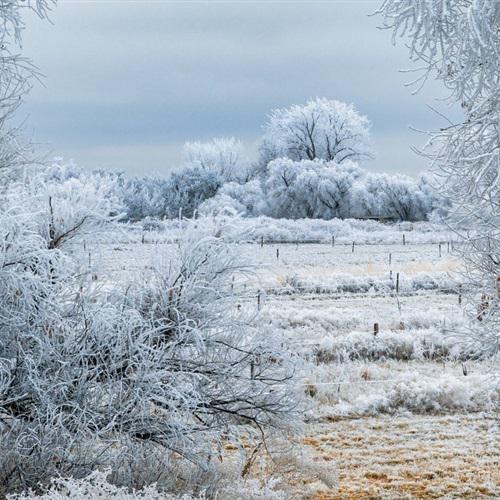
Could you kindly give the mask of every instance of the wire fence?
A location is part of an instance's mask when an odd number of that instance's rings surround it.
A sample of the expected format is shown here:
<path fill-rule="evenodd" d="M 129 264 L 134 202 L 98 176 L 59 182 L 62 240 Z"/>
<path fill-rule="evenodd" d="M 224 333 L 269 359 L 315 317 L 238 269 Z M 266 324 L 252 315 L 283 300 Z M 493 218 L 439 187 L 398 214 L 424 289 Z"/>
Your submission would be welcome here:
<path fill-rule="evenodd" d="M 454 248 L 464 244 L 464 242 L 456 240 L 438 239 L 410 241 L 374 241 L 366 240 L 362 241 L 350 240 L 345 239 L 332 241 L 327 239 L 297 239 L 255 240 L 235 239 L 227 238 L 226 241 L 231 244 L 252 245 L 258 246 L 262 248 L 270 246 L 277 246 L 282 245 L 287 246 L 314 245 L 318 245 L 330 247 L 352 247 L 353 243 L 355 247 L 370 246 L 413 246 L 436 245 L 448 246 Z M 140 239 L 112 240 L 109 241 L 103 240 L 96 242 L 87 241 L 87 245 L 148 245 L 152 246 L 161 245 L 179 245 L 182 240 L 175 238 L 168 238 L 164 239 Z"/>

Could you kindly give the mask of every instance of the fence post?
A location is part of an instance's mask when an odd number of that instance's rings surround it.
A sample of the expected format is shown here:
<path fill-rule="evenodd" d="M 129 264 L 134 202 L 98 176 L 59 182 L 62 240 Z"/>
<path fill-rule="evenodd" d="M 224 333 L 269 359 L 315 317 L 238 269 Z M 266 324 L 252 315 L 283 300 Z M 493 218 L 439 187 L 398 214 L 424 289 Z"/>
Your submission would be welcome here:
<path fill-rule="evenodd" d="M 262 249 L 264 245 L 264 238 L 262 235 L 260 245 Z"/>
<path fill-rule="evenodd" d="M 399 271 L 396 275 L 396 293 L 399 293 Z"/>
<path fill-rule="evenodd" d="M 403 234 L 403 246 L 407 245 L 406 244 L 406 240 L 404 232 Z"/>
<path fill-rule="evenodd" d="M 277 248 L 276 251 L 276 259 L 279 260 L 280 253 L 279 252 L 279 248 Z"/>
<path fill-rule="evenodd" d="M 392 261 L 392 253 L 389 253 L 389 265 L 391 265 Z"/>
<path fill-rule="evenodd" d="M 442 250 L 441 246 L 442 247 L 441 243 L 439 243 L 439 256 L 441 259 L 442 255 Z"/>
<path fill-rule="evenodd" d="M 353 240 L 352 247 L 352 253 L 354 253 L 355 246 L 355 242 Z"/>
<path fill-rule="evenodd" d="M 261 305 L 261 295 L 260 288 L 257 293 L 257 305 L 258 311 L 260 311 Z"/>
<path fill-rule="evenodd" d="M 461 305 L 462 303 L 462 286 L 460 283 L 459 287 L 458 300 L 458 304 Z"/>
<path fill-rule="evenodd" d="M 374 336 L 377 336 L 379 332 L 379 323 L 374 323 L 374 328 L 373 332 Z"/>
<path fill-rule="evenodd" d="M 335 237 L 336 236 L 332 235 L 331 244 L 332 247 L 334 247 L 335 241 Z"/>

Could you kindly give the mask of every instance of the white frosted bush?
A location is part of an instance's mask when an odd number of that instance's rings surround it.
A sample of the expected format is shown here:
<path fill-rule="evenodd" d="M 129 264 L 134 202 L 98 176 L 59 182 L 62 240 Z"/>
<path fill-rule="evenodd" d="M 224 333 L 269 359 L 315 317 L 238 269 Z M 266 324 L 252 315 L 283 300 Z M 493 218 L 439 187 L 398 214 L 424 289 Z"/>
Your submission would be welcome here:
<path fill-rule="evenodd" d="M 39 494 L 33 491 L 29 491 L 21 494 L 15 494 L 6 496 L 10 500 L 61 500 L 69 498 L 76 500 L 100 499 L 133 500 L 137 499 L 150 500 L 193 500 L 193 497 L 186 495 L 178 496 L 159 492 L 154 485 L 150 485 L 139 491 L 130 492 L 127 488 L 122 487 L 118 487 L 110 483 L 107 479 L 109 471 L 103 472 L 96 470 L 83 479 L 65 478 L 57 478 L 52 480 L 50 489 L 47 492 Z"/>

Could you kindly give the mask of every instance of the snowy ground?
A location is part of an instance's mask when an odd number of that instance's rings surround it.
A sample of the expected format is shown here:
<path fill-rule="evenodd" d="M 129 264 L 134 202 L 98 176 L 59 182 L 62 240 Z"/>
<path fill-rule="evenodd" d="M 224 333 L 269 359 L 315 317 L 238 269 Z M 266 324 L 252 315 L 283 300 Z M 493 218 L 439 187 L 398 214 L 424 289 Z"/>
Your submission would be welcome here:
<path fill-rule="evenodd" d="M 371 222 L 365 223 L 324 223 L 314 239 L 314 225 L 286 223 L 264 230 L 261 223 L 234 228 L 221 234 L 238 247 L 238 251 L 253 267 L 253 277 L 235 277 L 233 291 L 238 294 L 242 307 L 259 306 L 263 317 L 273 334 L 282 336 L 307 360 L 304 378 L 300 383 L 310 399 L 311 409 L 306 415 L 306 437 L 302 445 L 321 467 L 323 479 L 297 480 L 292 472 L 284 473 L 284 479 L 293 489 L 297 498 L 500 498 L 500 433 L 498 425 L 500 392 L 498 369 L 492 361 L 472 361 L 452 336 L 465 322 L 460 301 L 460 262 L 452 253 L 451 235 L 442 228 L 426 225 L 385 226 Z M 127 245 L 106 241 L 86 243 L 85 252 L 90 252 L 89 264 L 98 281 L 130 279 L 134 275 L 143 279 L 151 267 L 168 258 L 179 232 L 177 228 L 145 233 L 136 229 L 130 231 Z M 261 243 L 264 234 L 266 241 L 300 241 L 296 243 Z M 271 239 L 270 234 L 283 234 L 286 228 L 286 236 Z M 335 246 L 330 240 L 334 228 Z M 301 243 L 313 240 L 322 243 Z"/>

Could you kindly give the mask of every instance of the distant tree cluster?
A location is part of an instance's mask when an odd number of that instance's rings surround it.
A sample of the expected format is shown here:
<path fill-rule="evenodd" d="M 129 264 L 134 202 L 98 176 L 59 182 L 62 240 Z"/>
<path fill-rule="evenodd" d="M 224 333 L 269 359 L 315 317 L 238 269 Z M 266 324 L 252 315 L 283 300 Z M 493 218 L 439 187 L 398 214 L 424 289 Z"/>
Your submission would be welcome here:
<path fill-rule="evenodd" d="M 135 220 L 147 217 L 172 218 L 180 216 L 192 217 L 198 211 L 204 213 L 236 213 L 246 216 L 266 215 L 278 218 L 360 218 L 375 217 L 392 220 L 425 220 L 435 211 L 444 212 L 447 208 L 447 202 L 433 192 L 427 179 L 423 177 L 417 180 L 401 175 L 373 174 L 359 167 L 358 162 L 373 157 L 368 119 L 357 112 L 353 105 L 318 97 L 301 106 L 295 105 L 287 109 L 277 109 L 271 113 L 260 145 L 258 161 L 253 164 L 244 156 L 242 143 L 233 138 L 219 138 L 205 143 L 195 142 L 185 144 L 184 167 L 166 179 L 148 177 L 131 179 L 123 185 L 123 200 L 128 218 Z"/>

